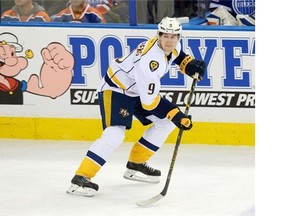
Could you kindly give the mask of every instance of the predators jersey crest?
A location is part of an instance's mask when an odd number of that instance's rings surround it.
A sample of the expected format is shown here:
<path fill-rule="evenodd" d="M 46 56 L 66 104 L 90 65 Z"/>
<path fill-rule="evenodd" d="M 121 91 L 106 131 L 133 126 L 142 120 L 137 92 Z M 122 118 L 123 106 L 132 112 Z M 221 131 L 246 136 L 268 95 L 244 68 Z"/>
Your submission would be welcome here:
<path fill-rule="evenodd" d="M 159 68 L 159 63 L 156 61 L 154 60 L 150 62 L 149 66 L 151 71 L 154 72 L 156 69 L 157 71 L 158 66 Z"/>

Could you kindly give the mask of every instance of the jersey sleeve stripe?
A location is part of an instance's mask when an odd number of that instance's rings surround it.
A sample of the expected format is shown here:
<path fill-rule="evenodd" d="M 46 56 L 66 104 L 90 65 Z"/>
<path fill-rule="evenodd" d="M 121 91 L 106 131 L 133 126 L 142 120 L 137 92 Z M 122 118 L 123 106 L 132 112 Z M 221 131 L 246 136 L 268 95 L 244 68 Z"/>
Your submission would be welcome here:
<path fill-rule="evenodd" d="M 108 70 L 108 74 L 110 79 L 118 86 L 122 89 L 126 90 L 126 88 L 119 80 L 116 76 L 114 76 L 111 66 L 110 68 L 109 66 Z"/>

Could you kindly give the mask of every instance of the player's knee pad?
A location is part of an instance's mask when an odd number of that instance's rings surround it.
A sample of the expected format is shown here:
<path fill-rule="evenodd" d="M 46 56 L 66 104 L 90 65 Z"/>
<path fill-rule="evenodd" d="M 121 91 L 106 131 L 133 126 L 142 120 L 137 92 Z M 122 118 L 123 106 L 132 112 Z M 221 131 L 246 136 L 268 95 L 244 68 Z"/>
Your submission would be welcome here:
<path fill-rule="evenodd" d="M 125 136 L 125 127 L 123 126 L 109 126 L 111 127 L 107 127 L 103 132 L 101 139 L 105 140 L 105 141 L 109 146 L 109 143 L 117 146 L 121 144 L 124 140 Z"/>
<path fill-rule="evenodd" d="M 124 141 L 125 135 L 125 127 L 123 126 L 109 126 L 111 127 L 107 127 L 103 132 L 101 137 L 92 144 L 89 150 L 101 157 L 105 160 L 109 157 L 112 152 Z"/>
<path fill-rule="evenodd" d="M 161 147 L 169 135 L 173 130 L 176 126 L 169 120 L 166 118 L 162 119 L 156 118 L 158 119 L 153 119 L 154 125 L 147 129 L 143 135 L 142 138 L 148 142 L 158 147 Z"/>
<path fill-rule="evenodd" d="M 154 126 L 155 124 L 156 129 L 162 132 L 170 134 L 174 129 L 175 128 L 175 124 L 174 124 L 169 120 L 166 118 L 162 118 L 164 119 L 158 119 L 154 121 Z"/>

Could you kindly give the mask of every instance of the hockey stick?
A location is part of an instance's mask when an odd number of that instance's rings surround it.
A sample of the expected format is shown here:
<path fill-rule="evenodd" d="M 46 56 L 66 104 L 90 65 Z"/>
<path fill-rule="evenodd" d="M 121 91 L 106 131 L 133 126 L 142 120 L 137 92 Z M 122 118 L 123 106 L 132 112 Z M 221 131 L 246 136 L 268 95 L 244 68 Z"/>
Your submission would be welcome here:
<path fill-rule="evenodd" d="M 142 207 L 150 205 L 158 201 L 163 198 L 166 194 L 168 190 L 169 185 L 173 170 L 176 159 L 178 153 L 178 149 L 180 144 L 183 132 L 183 128 L 180 128 L 177 138 L 176 143 L 174 150 L 172 159 L 170 164 L 169 171 L 167 176 L 165 185 L 161 193 L 149 199 L 136 202 L 136 205 Z M 197 73 L 194 74 L 192 85 L 189 94 L 188 99 L 185 110 L 185 115 L 188 115 L 189 110 L 192 98 L 196 83 L 197 83 L 199 74 Z"/>

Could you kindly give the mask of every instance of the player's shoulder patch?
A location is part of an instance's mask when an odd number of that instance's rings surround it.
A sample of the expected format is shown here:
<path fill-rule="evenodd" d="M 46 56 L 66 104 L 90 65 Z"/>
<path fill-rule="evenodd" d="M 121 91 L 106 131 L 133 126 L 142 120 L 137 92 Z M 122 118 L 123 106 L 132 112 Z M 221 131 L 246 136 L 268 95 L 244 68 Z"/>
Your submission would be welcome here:
<path fill-rule="evenodd" d="M 149 67 L 151 71 L 152 72 L 153 72 L 158 69 L 159 65 L 159 63 L 157 61 L 154 60 L 150 61 L 149 66 Z"/>

